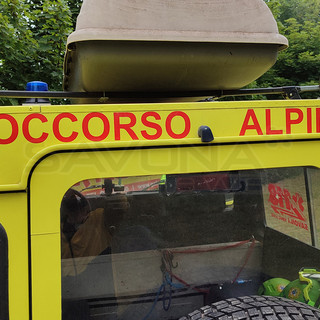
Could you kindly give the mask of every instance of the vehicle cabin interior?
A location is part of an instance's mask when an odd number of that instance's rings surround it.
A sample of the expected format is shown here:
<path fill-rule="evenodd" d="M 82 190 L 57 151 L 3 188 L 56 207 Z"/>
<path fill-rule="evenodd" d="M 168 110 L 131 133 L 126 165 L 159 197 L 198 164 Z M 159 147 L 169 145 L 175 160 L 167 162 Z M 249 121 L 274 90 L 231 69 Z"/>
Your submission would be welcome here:
<path fill-rule="evenodd" d="M 85 301 L 85 305 L 89 308 L 88 315 L 95 319 L 129 319 L 135 311 L 139 313 L 135 319 L 141 319 L 152 309 L 151 319 L 167 319 L 169 313 L 172 319 L 177 319 L 187 313 L 206 304 L 237 296 L 256 295 L 263 281 L 273 277 L 283 277 L 291 281 L 297 278 L 299 269 L 306 265 L 310 265 L 319 258 L 319 254 L 313 246 L 294 237 L 278 230 L 272 224 L 268 226 L 268 212 L 267 206 L 270 202 L 270 185 L 280 185 L 285 180 L 284 186 L 293 188 L 291 192 L 299 191 L 304 197 L 305 184 L 295 191 L 295 182 L 304 180 L 305 168 L 278 170 L 272 168 L 270 172 L 258 170 L 234 172 L 225 175 L 216 173 L 192 175 L 167 175 L 164 182 L 161 177 L 157 183 L 150 182 L 149 186 L 131 191 L 122 178 L 123 186 L 112 184 L 113 190 L 107 190 L 105 183 L 100 194 L 86 196 L 91 212 L 103 208 L 104 221 L 111 235 L 110 250 L 95 257 L 80 257 L 62 260 L 62 291 L 63 301 Z M 63 275 L 63 269 L 69 267 L 81 270 L 72 274 Z M 307 257 L 299 252 L 308 252 Z M 308 210 L 304 203 L 304 213 Z"/>

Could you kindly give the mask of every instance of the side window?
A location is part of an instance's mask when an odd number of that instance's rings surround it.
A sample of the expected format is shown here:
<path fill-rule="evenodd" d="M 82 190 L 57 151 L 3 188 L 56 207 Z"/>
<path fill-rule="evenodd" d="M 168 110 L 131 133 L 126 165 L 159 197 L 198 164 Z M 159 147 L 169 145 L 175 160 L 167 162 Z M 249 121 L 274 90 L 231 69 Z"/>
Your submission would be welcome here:
<path fill-rule="evenodd" d="M 312 168 L 308 170 L 308 175 L 310 179 L 310 187 L 312 203 L 312 207 L 314 214 L 314 221 L 315 239 L 316 245 L 319 249 L 320 247 L 320 211 L 319 213 L 320 207 L 320 170 Z"/>
<path fill-rule="evenodd" d="M 302 168 L 277 168 L 273 169 L 265 170 L 262 173 L 262 186 L 264 198 L 264 202 L 265 214 L 267 225 L 278 231 L 279 231 L 308 244 L 312 245 L 312 225 L 310 224 L 309 199 L 309 195 L 307 195 L 306 174 L 306 169 Z"/>
<path fill-rule="evenodd" d="M 265 236 L 266 225 L 272 229 L 273 234 L 285 234 L 287 247 L 292 249 L 299 240 L 302 250 L 314 242 L 313 235 L 314 225 L 312 209 L 313 197 L 315 206 L 320 199 L 316 186 L 310 193 L 309 168 L 276 168 L 272 169 L 184 174 L 167 174 L 151 176 L 106 177 L 81 181 L 67 190 L 61 202 L 61 265 L 62 287 L 62 320 L 74 319 L 139 320 L 177 319 L 206 304 L 237 296 L 255 295 L 265 278 L 274 277 L 285 270 L 294 274 L 303 266 L 297 261 L 298 268 L 281 262 L 275 264 L 271 274 L 266 273 L 263 262 L 270 252 Z"/>
<path fill-rule="evenodd" d="M 2 225 L 0 223 L 0 319 L 6 320 L 9 319 L 8 308 L 8 242 L 6 233 Z"/>

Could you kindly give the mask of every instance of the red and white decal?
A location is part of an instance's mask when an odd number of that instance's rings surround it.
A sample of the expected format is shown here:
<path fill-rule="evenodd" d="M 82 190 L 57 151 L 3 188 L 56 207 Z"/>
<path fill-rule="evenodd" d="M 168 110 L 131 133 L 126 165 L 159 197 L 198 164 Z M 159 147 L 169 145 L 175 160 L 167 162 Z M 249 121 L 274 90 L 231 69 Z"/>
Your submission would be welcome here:
<path fill-rule="evenodd" d="M 286 188 L 282 188 L 276 184 L 268 184 L 269 197 L 268 202 L 269 202 L 273 211 L 270 215 L 273 217 L 296 226 L 303 229 L 308 230 L 307 220 L 304 214 L 305 207 L 304 206 L 304 201 L 301 195 L 298 193 L 291 194 Z"/>

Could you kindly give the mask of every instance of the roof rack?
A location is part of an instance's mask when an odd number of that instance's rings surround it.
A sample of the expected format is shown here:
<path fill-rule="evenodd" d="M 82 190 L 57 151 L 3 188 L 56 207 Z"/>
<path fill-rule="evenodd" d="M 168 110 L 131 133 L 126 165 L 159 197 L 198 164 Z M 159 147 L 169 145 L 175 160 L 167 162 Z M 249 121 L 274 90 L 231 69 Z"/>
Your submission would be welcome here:
<path fill-rule="evenodd" d="M 112 98 L 165 98 L 198 97 L 211 97 L 201 101 L 218 100 L 225 97 L 236 96 L 265 95 L 272 95 L 279 94 L 288 99 L 301 99 L 300 93 L 309 92 L 315 92 L 320 91 L 320 85 L 314 85 L 310 86 L 289 86 L 279 87 L 257 88 L 248 89 L 226 90 L 211 90 L 201 91 L 179 92 L 80 92 L 58 91 L 29 91 L 7 90 L 0 90 L 0 97 L 11 98 L 39 98 L 62 99 L 79 99 L 83 98 L 90 99 L 99 99 L 101 103 Z"/>

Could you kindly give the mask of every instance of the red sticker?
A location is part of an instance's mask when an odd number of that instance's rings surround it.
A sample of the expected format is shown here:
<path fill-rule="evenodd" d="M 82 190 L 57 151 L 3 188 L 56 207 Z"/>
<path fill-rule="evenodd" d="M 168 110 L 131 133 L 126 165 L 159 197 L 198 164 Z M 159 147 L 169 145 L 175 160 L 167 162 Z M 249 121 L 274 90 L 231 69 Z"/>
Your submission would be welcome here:
<path fill-rule="evenodd" d="M 307 220 L 304 214 L 305 207 L 304 206 L 304 201 L 301 195 L 298 193 L 291 194 L 287 189 L 283 188 L 276 184 L 268 184 L 269 196 L 268 200 L 273 210 L 272 216 L 278 219 L 292 224 L 298 227 L 303 229 L 308 230 Z"/>

